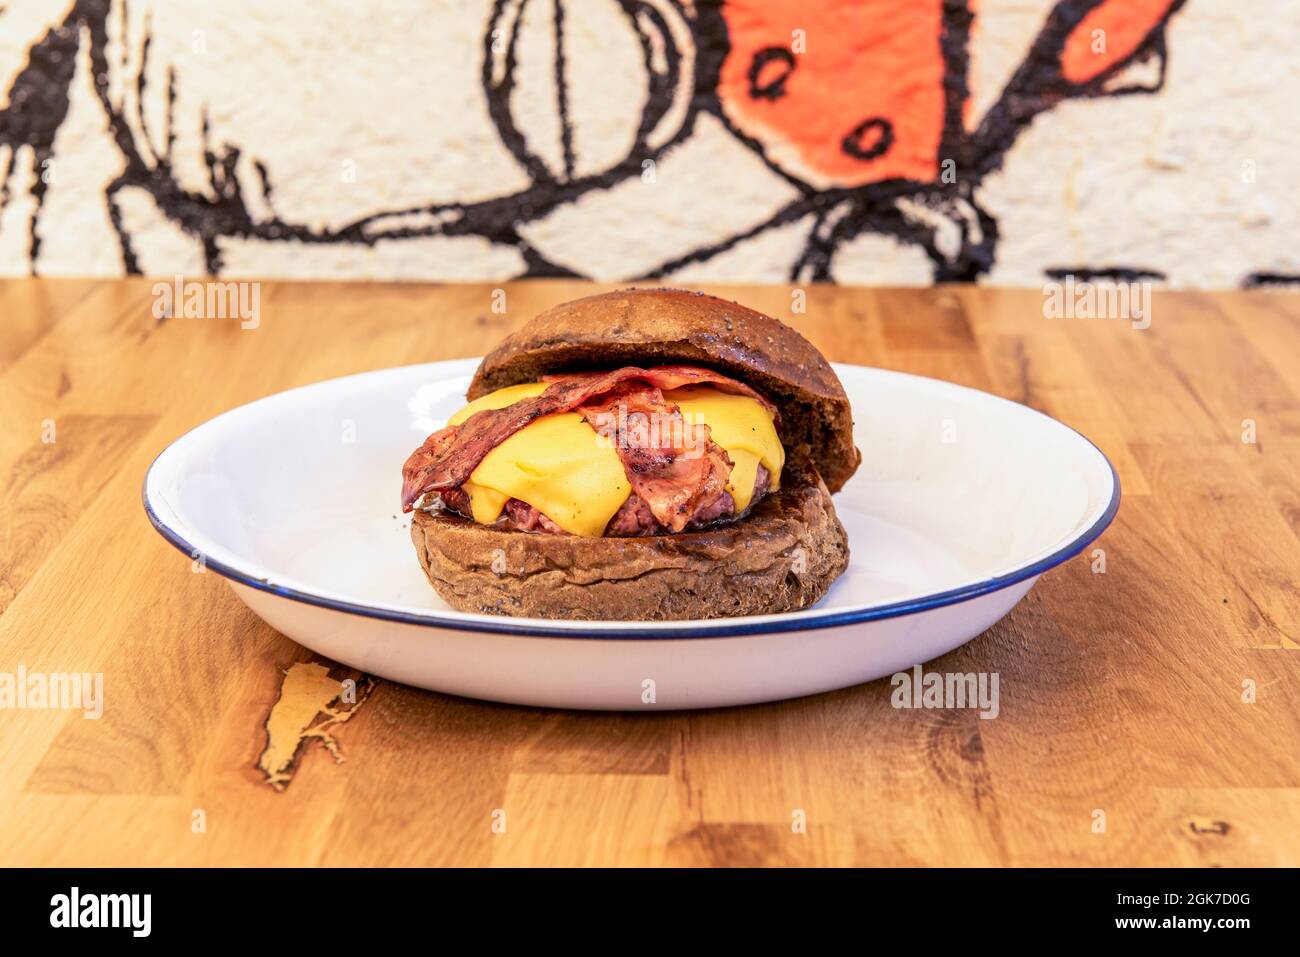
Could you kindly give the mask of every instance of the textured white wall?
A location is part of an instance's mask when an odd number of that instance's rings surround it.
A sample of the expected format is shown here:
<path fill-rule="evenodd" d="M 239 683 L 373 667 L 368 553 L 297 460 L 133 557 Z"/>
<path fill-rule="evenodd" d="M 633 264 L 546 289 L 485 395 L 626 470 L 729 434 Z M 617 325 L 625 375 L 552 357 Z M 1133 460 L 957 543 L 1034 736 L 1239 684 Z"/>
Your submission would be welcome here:
<path fill-rule="evenodd" d="M 302 0 L 134 0 L 130 3 L 10 0 L 0 14 L 0 173 L 6 182 L 0 220 L 0 275 L 114 275 L 129 266 L 148 274 L 372 278 L 494 279 L 562 269 L 601 279 L 784 281 L 799 272 L 814 233 L 831 235 L 840 216 L 858 217 L 863 224 L 822 244 L 823 277 L 846 283 L 931 283 L 939 257 L 953 255 L 976 207 L 997 226 L 991 261 L 968 276 L 983 282 L 1039 285 L 1049 269 L 1125 269 L 1160 273 L 1175 287 L 1237 287 L 1259 274 L 1300 275 L 1300 123 L 1300 4 L 1289 0 L 1192 0 L 1172 14 L 1164 31 L 1166 76 L 1156 93 L 1065 98 L 1008 139 L 1002 160 L 953 202 L 903 196 L 883 209 L 871 191 L 826 193 L 824 205 L 738 134 L 724 110 L 692 110 L 695 72 L 717 37 L 717 24 L 672 1 L 568 0 L 557 28 L 555 0 L 504 3 L 495 22 L 491 0 L 388 0 L 364 6 Z M 996 102 L 1056 5 L 1055 0 L 981 0 L 970 45 L 968 131 Z M 503 114 L 519 135 L 513 150 L 484 89 L 485 55 L 489 81 L 515 80 Z M 75 60 L 63 121 L 42 125 L 52 112 L 31 97 L 57 93 L 66 56 Z M 653 126 L 638 143 L 656 76 L 670 78 Z M 1124 81 L 1155 83 L 1160 58 L 1146 58 L 1125 68 Z M 938 251 L 929 253 L 894 222 L 921 223 Z M 809 30 L 805 58 L 844 42 Z M 557 76 L 562 75 L 568 143 L 561 122 Z M 95 90 L 96 56 L 106 85 Z M 504 61 L 515 36 L 513 71 Z M 871 0 L 881 10 L 903 1 Z"/>

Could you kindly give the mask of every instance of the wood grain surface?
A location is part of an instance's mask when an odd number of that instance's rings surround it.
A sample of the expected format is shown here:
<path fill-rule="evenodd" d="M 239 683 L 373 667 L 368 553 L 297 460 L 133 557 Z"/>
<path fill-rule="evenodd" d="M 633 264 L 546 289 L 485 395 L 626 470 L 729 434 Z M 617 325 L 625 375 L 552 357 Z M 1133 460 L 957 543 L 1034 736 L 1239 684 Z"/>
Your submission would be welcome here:
<path fill-rule="evenodd" d="M 297 385 L 384 366 L 479 354 L 539 309 L 605 287 L 560 281 L 507 284 L 505 315 L 494 314 L 491 286 L 262 284 L 260 326 L 242 331 L 236 321 L 152 317 L 151 281 L 19 281 L 0 283 L 0 672 L 102 672 L 105 708 L 98 721 L 64 709 L 0 709 L 0 864 L 7 865 L 1298 865 L 1300 843 L 1300 298 L 1287 293 L 1156 294 L 1149 330 L 1106 319 L 1044 319 L 1042 292 L 959 288 L 878 290 L 808 287 L 806 314 L 792 315 L 790 287 L 710 288 L 792 322 L 832 358 L 944 378 L 1029 404 L 1083 431 L 1109 455 L 1123 479 L 1124 506 L 1103 539 L 1105 574 L 1090 551 L 1045 576 L 1008 618 L 931 668 L 1000 673 L 1001 713 L 992 721 L 967 710 L 894 710 L 888 680 L 786 703 L 708 712 L 645 715 L 567 713 L 472 702 L 367 679 L 301 649 L 254 617 L 215 574 L 199 574 L 151 529 L 140 507 L 140 482 L 154 455 L 183 432 L 232 406 Z M 351 678 L 352 701 L 331 690 Z"/>

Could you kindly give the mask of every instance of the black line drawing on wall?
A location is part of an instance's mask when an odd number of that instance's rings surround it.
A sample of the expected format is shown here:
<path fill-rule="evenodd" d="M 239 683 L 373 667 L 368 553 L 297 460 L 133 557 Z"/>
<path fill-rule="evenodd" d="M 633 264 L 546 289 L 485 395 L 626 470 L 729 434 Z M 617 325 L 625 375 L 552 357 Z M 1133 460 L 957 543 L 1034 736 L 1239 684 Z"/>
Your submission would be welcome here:
<path fill-rule="evenodd" d="M 119 201 L 124 190 L 143 190 L 167 219 L 200 244 L 208 273 L 222 274 L 224 240 L 362 245 L 430 236 L 473 236 L 519 251 L 526 276 L 577 276 L 527 240 L 520 228 L 586 196 L 638 176 L 690 138 L 701 116 L 711 116 L 795 190 L 795 197 L 758 225 L 665 259 L 633 279 L 656 279 L 718 255 L 771 229 L 812 216 L 812 231 L 789 267 L 790 280 L 832 280 L 831 259 L 838 247 L 864 233 L 880 233 L 921 249 L 932 265 L 934 281 L 975 281 L 990 270 L 998 255 L 999 223 L 976 200 L 976 189 L 1035 118 L 1067 99 L 1153 95 L 1162 91 L 1169 52 L 1165 28 L 1185 0 L 1060 0 L 1051 8 L 1027 54 L 989 109 L 973 128 L 968 126 L 971 0 L 896 0 L 917 10 L 918 62 L 933 60 L 933 87 L 924 103 L 885 91 L 854 114 L 855 103 L 823 102 L 804 83 L 808 63 L 788 43 L 791 10 L 815 21 L 821 6 L 832 16 L 835 3 L 749 5 L 746 17 L 733 16 L 734 3 L 667 0 L 612 0 L 640 49 L 648 82 L 630 147 L 617 156 L 593 156 L 583 149 L 569 99 L 575 52 L 568 37 L 584 6 L 576 0 L 493 0 L 481 32 L 483 102 L 500 142 L 522 169 L 528 184 L 487 198 L 372 211 L 340 225 L 315 225 L 276 214 L 277 169 L 238 141 L 212 135 L 205 107 L 201 121 L 204 188 L 186 185 L 176 173 L 175 128 L 181 83 L 174 65 L 166 70 L 166 89 L 148 88 L 153 36 L 147 26 L 129 58 L 111 55 L 110 34 L 128 18 L 128 0 L 75 0 L 67 14 L 31 45 L 0 113 L 0 211 L 15 199 L 14 172 L 20 150 L 29 150 L 38 172 L 54 159 L 55 138 L 67 118 L 76 62 L 88 51 L 97 99 L 122 167 L 102 196 L 126 274 L 141 273 L 141 258 Z M 557 143 L 541 142 L 516 116 L 522 25 L 530 5 L 549 4 Z M 28 190 L 35 207 L 27 240 L 33 273 L 38 269 L 47 184 L 38 176 Z M 843 124 L 821 138 L 801 132 L 800 112 L 845 110 Z M 1080 51 L 1098 27 L 1113 26 L 1115 48 L 1087 62 Z M 1101 274 L 1149 273 L 1140 263 L 1092 263 L 1078 268 Z M 141 104 L 160 95 L 165 101 L 162 127 Z M 251 183 L 236 172 L 242 161 L 258 173 Z"/>

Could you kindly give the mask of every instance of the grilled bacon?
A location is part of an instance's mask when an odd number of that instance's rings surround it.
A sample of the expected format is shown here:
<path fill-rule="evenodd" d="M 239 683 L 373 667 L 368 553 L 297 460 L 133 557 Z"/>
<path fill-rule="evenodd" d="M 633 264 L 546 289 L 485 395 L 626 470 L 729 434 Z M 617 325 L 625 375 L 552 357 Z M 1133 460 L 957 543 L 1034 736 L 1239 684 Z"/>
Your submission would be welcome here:
<path fill-rule="evenodd" d="M 464 422 L 435 432 L 409 457 L 403 468 L 402 508 L 409 513 L 423 494 L 460 487 L 491 450 L 541 416 L 576 410 L 586 417 L 592 408 L 607 412 L 618 403 L 609 399 L 615 391 L 628 403 L 681 417 L 675 405 L 665 402 L 661 392 L 695 384 L 709 384 L 728 393 L 750 396 L 775 413 L 772 403 L 747 385 L 710 370 L 688 366 L 664 366 L 645 369 L 629 366 L 607 372 L 588 372 L 546 377 L 552 383 L 541 395 L 521 400 L 505 408 L 479 411 Z M 707 426 L 686 426 L 681 432 L 683 446 L 628 447 L 621 441 L 615 443 L 632 485 L 663 524 L 679 531 L 698 507 L 722 493 L 732 466 L 724 451 L 707 437 Z M 702 454 L 684 455 L 688 438 Z M 692 430 L 703 429 L 703 442 Z"/>
<path fill-rule="evenodd" d="M 676 532 L 681 531 L 701 507 L 712 504 L 724 493 L 733 465 L 727 453 L 710 438 L 707 424 L 687 422 L 677 406 L 665 400 L 659 388 L 626 380 L 599 399 L 590 400 L 577 410 L 591 426 L 613 443 L 634 493 L 644 501 L 658 523 Z"/>
<path fill-rule="evenodd" d="M 758 465 L 750 506 L 743 513 L 737 514 L 731 494 L 725 492 L 713 502 L 699 509 L 686 526 L 686 530 L 702 529 L 719 522 L 734 520 L 750 512 L 769 493 L 770 475 L 764 466 Z M 633 492 L 609 522 L 604 532 L 604 537 L 640 537 L 664 533 L 666 529 L 660 525 L 643 499 Z M 568 534 L 536 507 L 514 498 L 508 500 L 498 524 L 520 531 L 554 534 Z M 438 492 L 445 509 L 472 520 L 470 496 L 460 487 Z"/>

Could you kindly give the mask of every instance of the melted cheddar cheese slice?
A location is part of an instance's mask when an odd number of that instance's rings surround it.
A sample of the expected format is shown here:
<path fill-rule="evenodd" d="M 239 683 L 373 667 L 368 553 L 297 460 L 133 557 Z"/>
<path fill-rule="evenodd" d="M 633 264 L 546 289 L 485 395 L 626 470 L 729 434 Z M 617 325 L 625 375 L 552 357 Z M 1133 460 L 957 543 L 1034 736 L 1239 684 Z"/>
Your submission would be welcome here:
<path fill-rule="evenodd" d="M 769 472 L 769 492 L 778 489 L 785 456 L 772 418 L 759 402 L 749 397 L 724 393 L 707 386 L 690 386 L 664 393 L 666 399 L 678 405 L 684 416 L 697 423 L 702 421 L 709 426 L 712 439 L 727 452 L 735 465 L 726 488 L 734 498 L 737 513 L 747 508 L 752 498 L 758 464 L 762 464 Z"/>
<path fill-rule="evenodd" d="M 599 443 L 597 433 L 576 411 L 543 416 L 517 432 L 487 454 L 462 487 L 470 499 L 472 519 L 484 525 L 497 521 L 507 501 L 513 497 L 532 505 L 569 534 L 598 537 L 632 491 L 620 459 L 609 443 Z M 480 410 L 502 408 L 542 393 L 550 383 L 536 382 L 507 387 L 484 396 L 468 404 L 449 419 L 448 425 L 459 425 Z"/>
<path fill-rule="evenodd" d="M 567 533 L 597 537 L 632 492 L 617 451 L 575 411 L 544 416 L 525 426 L 488 453 L 462 487 L 470 498 L 472 518 L 483 525 L 497 521 L 509 499 L 514 497 L 538 509 Z M 713 440 L 728 452 L 735 466 L 727 487 L 740 511 L 749 505 L 759 462 L 770 471 L 770 489 L 777 489 L 785 456 L 770 415 L 752 398 L 725 394 L 708 387 L 694 386 L 664 393 L 695 421 L 709 424 Z M 447 420 L 449 425 L 459 425 L 480 410 L 502 408 L 545 391 L 549 383 L 539 382 L 506 387 L 471 402 Z"/>
<path fill-rule="evenodd" d="M 479 411 L 503 408 L 521 400 L 539 395 L 548 387 L 549 383 L 543 382 L 534 382 L 510 386 L 485 395 L 469 403 L 449 418 L 447 425 L 459 425 Z"/>

